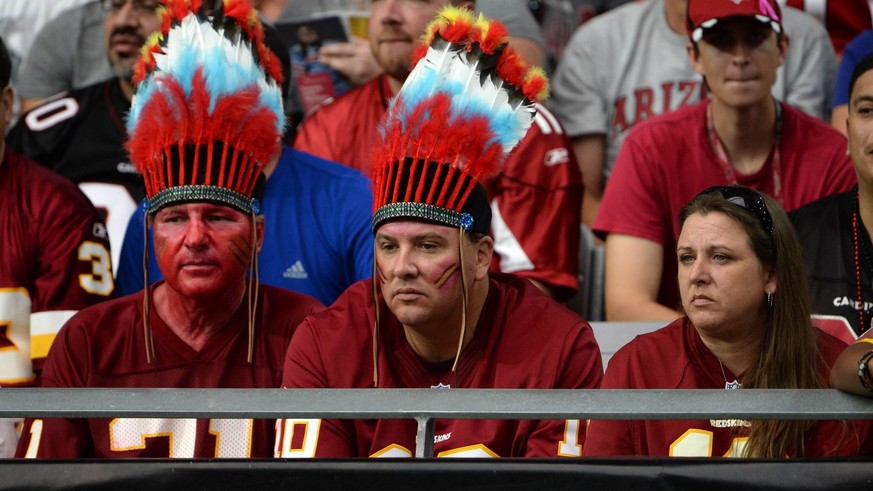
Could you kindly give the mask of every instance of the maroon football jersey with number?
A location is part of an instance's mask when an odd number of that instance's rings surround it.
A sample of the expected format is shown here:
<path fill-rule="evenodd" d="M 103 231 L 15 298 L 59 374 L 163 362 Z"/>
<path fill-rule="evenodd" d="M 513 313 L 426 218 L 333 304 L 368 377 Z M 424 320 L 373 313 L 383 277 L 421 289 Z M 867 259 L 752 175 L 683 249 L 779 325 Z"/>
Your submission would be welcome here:
<path fill-rule="evenodd" d="M 0 166 L 0 282 L 0 385 L 15 385 L 26 384 L 34 379 L 34 368 L 39 369 L 56 334 L 66 320 L 78 310 L 111 297 L 114 288 L 107 232 L 94 207 L 73 183 L 7 148 Z"/>
<path fill-rule="evenodd" d="M 247 325 L 248 308 L 245 299 L 226 326 L 212 337 L 200 351 L 196 351 L 174 334 L 152 308 L 150 317 L 155 351 L 153 364 L 147 363 L 142 317 L 143 291 L 81 311 L 62 328 L 48 358 L 42 377 L 43 387 L 87 387 L 276 388 L 280 386 L 284 355 L 294 329 L 306 316 L 323 308 L 317 300 L 301 294 L 261 285 L 259 295 L 253 364 L 247 363 L 248 336 Z M 267 457 L 273 455 L 275 420 L 119 418 L 111 419 L 38 419 L 27 418 L 17 452 L 18 457 L 53 458 L 94 457 L 111 458 L 170 457 L 174 458 Z"/>
<path fill-rule="evenodd" d="M 528 280 L 494 272 L 490 282 L 490 289 L 471 342 L 463 349 L 456 375 L 450 372 L 452 360 L 444 364 L 429 364 L 419 358 L 406 340 L 403 328 L 381 300 L 378 372 L 380 388 L 431 388 L 437 390 L 465 388 L 568 389 L 597 387 L 602 375 L 601 355 L 589 324 L 583 319 L 538 291 Z M 354 284 L 327 310 L 309 318 L 299 327 L 288 350 L 282 386 L 291 388 L 370 388 L 374 386 L 372 334 L 374 310 L 370 280 Z M 435 457 L 540 457 L 579 456 L 585 437 L 585 423 L 578 420 L 539 421 L 491 420 L 437 420 L 435 426 Z M 277 457 L 411 457 L 415 451 L 416 422 L 412 420 L 348 420 L 291 419 L 281 421 L 277 444 Z"/>
<path fill-rule="evenodd" d="M 682 317 L 661 330 L 639 336 L 618 351 L 610 360 L 601 388 L 609 389 L 725 389 L 738 379 L 705 346 L 696 330 L 687 317 Z M 651 420 L 647 421 L 591 420 L 588 429 L 588 437 L 584 451 L 585 456 L 607 456 L 630 455 L 691 457 L 727 457 L 742 456 L 744 446 L 748 439 L 748 421 L 739 419 L 712 419 L 708 420 Z M 842 423 L 838 421 L 822 421 L 809 431 L 805 444 L 805 457 L 857 455 L 871 450 L 870 421 L 863 421 Z M 818 346 L 825 365 L 830 367 L 846 344 L 819 330 Z M 827 367 L 821 378 L 826 382 L 830 371 Z"/>

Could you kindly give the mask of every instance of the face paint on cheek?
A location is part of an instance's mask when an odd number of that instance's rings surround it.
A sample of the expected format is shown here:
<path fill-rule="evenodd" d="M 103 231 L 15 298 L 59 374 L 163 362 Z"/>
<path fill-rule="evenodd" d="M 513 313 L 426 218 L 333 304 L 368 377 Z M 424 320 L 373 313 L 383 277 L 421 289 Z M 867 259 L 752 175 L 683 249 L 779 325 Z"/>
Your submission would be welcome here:
<path fill-rule="evenodd" d="M 453 261 L 447 265 L 432 283 L 439 289 L 445 288 L 453 284 L 456 280 L 458 276 L 457 274 L 459 270 L 458 264 Z"/>
<path fill-rule="evenodd" d="M 175 281 L 179 274 L 179 272 L 175 266 L 176 264 L 176 255 L 168 245 L 167 240 L 156 237 L 154 242 L 156 258 L 159 268 L 168 283 L 175 284 Z"/>
<path fill-rule="evenodd" d="M 230 241 L 229 250 L 239 265 L 247 267 L 249 263 L 249 259 L 252 250 L 251 245 L 248 241 L 241 238 L 235 238 Z"/>

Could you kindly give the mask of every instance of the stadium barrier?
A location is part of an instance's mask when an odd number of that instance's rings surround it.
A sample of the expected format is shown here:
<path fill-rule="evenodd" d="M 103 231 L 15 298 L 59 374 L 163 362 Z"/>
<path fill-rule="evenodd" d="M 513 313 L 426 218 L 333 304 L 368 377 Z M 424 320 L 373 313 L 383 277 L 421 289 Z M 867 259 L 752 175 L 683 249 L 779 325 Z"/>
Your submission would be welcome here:
<path fill-rule="evenodd" d="M 149 489 L 283 489 L 287 490 L 312 489 L 414 489 L 418 491 L 456 489 L 496 490 L 513 489 L 649 489 L 764 490 L 873 489 L 873 457 L 781 460 L 700 458 L 470 459 L 402 459 L 295 460 L 273 459 L 225 460 L 87 460 L 65 461 L 9 459 L 0 461 L 0 489 Z M 0 417 L 265 418 L 405 418 L 417 420 L 416 456 L 432 455 L 434 420 L 438 418 L 471 419 L 773 419 L 873 419 L 873 401 L 834 390 L 660 390 L 344 389 L 9 389 L 0 389 Z M 664 323 L 598 323 L 592 323 L 606 365 L 613 353 L 634 336 L 663 327 Z"/>
<path fill-rule="evenodd" d="M 111 461 L 93 460 L 62 461 L 0 460 L 0 489 L 302 489 L 447 489 L 628 489 L 631 485 L 652 489 L 792 489 L 873 489 L 873 457 L 846 459 L 797 459 L 793 460 L 653 458 L 621 459 L 499 459 L 494 461 L 453 459 L 386 460 L 374 459 L 326 460 L 221 460 Z M 434 419 L 440 418 L 473 419 L 705 419 L 714 418 L 779 419 L 873 419 L 873 400 L 831 390 L 676 390 L 320 389 L 44 389 L 0 388 L 0 417 L 31 417 L 234 418 L 411 418 L 418 422 L 416 455 L 432 455 Z"/>

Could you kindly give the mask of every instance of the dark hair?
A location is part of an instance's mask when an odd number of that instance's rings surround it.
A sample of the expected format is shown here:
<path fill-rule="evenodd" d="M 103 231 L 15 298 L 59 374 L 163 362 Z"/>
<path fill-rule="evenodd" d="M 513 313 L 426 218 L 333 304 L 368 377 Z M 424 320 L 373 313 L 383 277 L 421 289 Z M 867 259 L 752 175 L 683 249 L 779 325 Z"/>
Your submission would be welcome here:
<path fill-rule="evenodd" d="M 811 323 L 811 300 L 803 265 L 801 248 L 793 227 L 786 213 L 774 199 L 762 194 L 772 222 L 772 233 L 768 233 L 758 215 L 727 199 L 719 192 L 701 193 L 683 208 L 680 214 L 680 229 L 691 214 L 722 213 L 741 225 L 755 254 L 764 265 L 773 269 L 776 278 L 777 290 L 765 321 L 761 347 L 756 359 L 745 373 L 742 385 L 746 388 L 824 388 L 825 382 L 822 373 L 827 367 L 818 351 L 816 330 Z M 752 457 L 782 458 L 791 451 L 801 457 L 804 453 L 804 432 L 814 424 L 808 421 L 780 420 L 756 420 L 751 423 L 750 437 L 746 447 L 746 455 Z"/>
<path fill-rule="evenodd" d="M 873 68 L 873 53 L 871 53 L 861 59 L 855 66 L 852 72 L 847 96 L 850 104 L 851 104 L 851 98 L 854 87 L 858 78 Z"/>
<path fill-rule="evenodd" d="M 9 85 L 11 76 L 11 63 L 10 56 L 4 43 L 0 35 L 0 89 L 4 89 Z"/>

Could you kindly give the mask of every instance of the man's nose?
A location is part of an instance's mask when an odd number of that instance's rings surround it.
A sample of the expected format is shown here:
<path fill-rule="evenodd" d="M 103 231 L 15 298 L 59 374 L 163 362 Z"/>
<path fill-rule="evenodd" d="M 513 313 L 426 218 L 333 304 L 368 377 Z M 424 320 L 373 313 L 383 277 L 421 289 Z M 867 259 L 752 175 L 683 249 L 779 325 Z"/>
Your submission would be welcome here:
<path fill-rule="evenodd" d="M 203 246 L 208 240 L 208 233 L 206 223 L 200 218 L 194 218 L 188 221 L 185 231 L 185 244 L 187 247 L 198 248 Z"/>
<path fill-rule="evenodd" d="M 394 262 L 392 270 L 395 277 L 406 278 L 415 276 L 417 274 L 418 270 L 415 264 L 413 251 L 409 248 L 404 248 L 402 246 Z"/>

